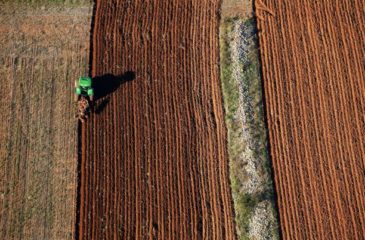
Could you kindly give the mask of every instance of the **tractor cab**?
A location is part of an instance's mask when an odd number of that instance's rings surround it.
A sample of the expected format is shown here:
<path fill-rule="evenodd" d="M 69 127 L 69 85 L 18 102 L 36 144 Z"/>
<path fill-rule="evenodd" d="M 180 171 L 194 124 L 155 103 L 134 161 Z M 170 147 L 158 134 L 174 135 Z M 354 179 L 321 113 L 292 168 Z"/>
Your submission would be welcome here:
<path fill-rule="evenodd" d="M 76 97 L 78 100 L 80 96 L 89 97 L 90 99 L 90 101 L 92 101 L 94 96 L 94 91 L 92 87 L 92 79 L 89 77 L 80 77 L 78 81 L 75 82 L 75 91 Z"/>

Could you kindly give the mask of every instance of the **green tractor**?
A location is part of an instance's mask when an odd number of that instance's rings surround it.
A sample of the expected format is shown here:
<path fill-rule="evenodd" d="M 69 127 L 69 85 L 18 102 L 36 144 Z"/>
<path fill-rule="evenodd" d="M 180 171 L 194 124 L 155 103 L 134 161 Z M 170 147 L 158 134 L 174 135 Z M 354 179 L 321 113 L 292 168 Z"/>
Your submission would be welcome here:
<path fill-rule="evenodd" d="M 89 77 L 80 77 L 78 81 L 75 81 L 75 100 L 78 101 L 80 97 L 81 96 L 86 98 L 89 97 L 90 101 L 93 101 L 94 95 L 94 91 L 92 87 L 92 79 Z"/>

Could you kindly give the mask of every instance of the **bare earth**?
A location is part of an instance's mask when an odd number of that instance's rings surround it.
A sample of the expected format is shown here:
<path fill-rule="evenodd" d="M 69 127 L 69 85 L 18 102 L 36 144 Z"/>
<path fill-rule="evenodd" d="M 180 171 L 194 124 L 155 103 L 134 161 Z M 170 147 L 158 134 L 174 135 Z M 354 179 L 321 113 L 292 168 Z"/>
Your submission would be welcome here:
<path fill-rule="evenodd" d="M 77 162 L 76 149 L 76 125 L 74 107 L 72 100 L 73 80 L 88 69 L 90 19 L 91 7 L 38 9 L 4 4 L 0 7 L 0 43 L 1 47 L 0 58 L 0 218 L 0 239 L 72 239 L 75 225 L 76 167 Z"/>
<path fill-rule="evenodd" d="M 179 0 L 133 1 L 97 1 L 93 45 L 93 76 L 102 80 L 98 91 L 109 86 L 119 75 L 123 83 L 114 92 L 110 92 L 106 97 L 98 100 L 96 104 L 109 99 L 104 108 L 91 116 L 82 127 L 82 156 L 80 206 L 80 239 L 235 239 L 234 219 L 228 172 L 228 159 L 219 74 L 219 40 L 218 35 L 220 0 L 203 0 L 183 1 Z M 124 77 L 129 70 L 136 75 L 128 80 Z"/>
<path fill-rule="evenodd" d="M 261 54 L 268 121 L 271 152 L 274 168 L 283 239 L 364 239 L 365 233 L 365 112 L 365 40 L 365 31 L 364 27 L 365 17 L 363 0 L 343 1 L 321 1 L 299 0 L 287 1 L 265 0 L 256 2 L 260 40 Z"/>

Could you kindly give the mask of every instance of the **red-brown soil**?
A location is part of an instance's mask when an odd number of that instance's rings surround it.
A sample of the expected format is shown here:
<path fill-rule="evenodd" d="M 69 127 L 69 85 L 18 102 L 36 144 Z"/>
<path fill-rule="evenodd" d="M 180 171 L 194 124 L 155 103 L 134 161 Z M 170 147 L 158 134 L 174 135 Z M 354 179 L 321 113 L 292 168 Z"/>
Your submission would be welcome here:
<path fill-rule="evenodd" d="M 219 1 L 204 0 L 184 1 L 177 0 L 171 1 L 160 0 L 152 1 L 97 1 L 93 35 L 93 50 L 92 75 L 102 83 L 95 91 L 104 91 L 103 97 L 96 101 L 95 111 L 81 128 L 81 166 L 79 239 L 234 239 L 234 221 L 228 174 L 228 161 L 219 76 L 219 50 L 218 45 Z M 121 79 L 123 83 L 117 88 L 110 86 Z"/>
<path fill-rule="evenodd" d="M 258 26 L 261 31 L 260 42 L 268 122 L 272 157 L 274 170 L 283 239 L 362 239 L 365 235 L 365 147 L 364 143 L 365 129 L 365 70 L 364 66 L 365 46 L 365 14 L 363 0 L 347 1 L 286 1 L 267 0 L 255 2 L 258 18 Z"/>

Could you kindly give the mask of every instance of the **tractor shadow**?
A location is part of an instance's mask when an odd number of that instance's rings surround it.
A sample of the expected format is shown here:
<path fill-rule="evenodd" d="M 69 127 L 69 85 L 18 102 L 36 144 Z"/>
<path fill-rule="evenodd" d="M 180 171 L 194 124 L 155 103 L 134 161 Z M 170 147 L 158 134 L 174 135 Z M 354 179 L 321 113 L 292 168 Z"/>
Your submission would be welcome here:
<path fill-rule="evenodd" d="M 134 80 L 136 76 L 135 72 L 131 71 L 128 71 L 123 74 L 118 76 L 111 74 L 107 74 L 100 76 L 94 77 L 93 80 L 93 86 L 95 94 L 94 97 L 94 101 L 95 105 L 93 107 L 93 111 L 97 114 L 101 113 L 108 104 L 110 101 L 110 95 L 114 92 L 123 84 L 130 81 Z M 101 101 L 97 101 L 101 99 Z"/>

